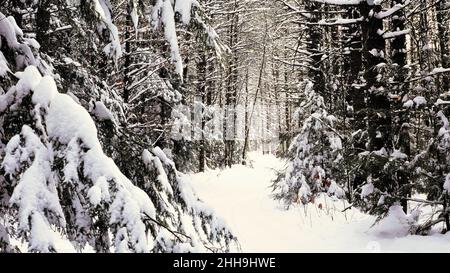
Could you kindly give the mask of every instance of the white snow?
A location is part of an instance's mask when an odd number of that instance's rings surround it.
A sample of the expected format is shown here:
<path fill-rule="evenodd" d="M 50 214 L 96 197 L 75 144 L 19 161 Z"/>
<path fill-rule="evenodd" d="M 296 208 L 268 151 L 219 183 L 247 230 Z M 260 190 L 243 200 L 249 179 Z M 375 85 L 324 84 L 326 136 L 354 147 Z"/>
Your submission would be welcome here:
<path fill-rule="evenodd" d="M 340 187 L 339 186 L 335 181 L 332 181 L 330 187 L 329 185 L 328 194 L 335 196 L 337 198 L 341 198 L 345 197 L 345 191 Z"/>
<path fill-rule="evenodd" d="M 314 0 L 312 1 L 323 3 L 335 5 L 356 5 L 365 0 Z"/>
<path fill-rule="evenodd" d="M 422 105 L 426 105 L 427 104 L 427 100 L 423 97 L 422 96 L 418 96 L 413 99 L 413 100 L 416 105 L 416 107 L 418 107 Z"/>
<path fill-rule="evenodd" d="M 55 82 L 52 77 L 48 76 L 44 76 L 39 83 L 34 89 L 34 90 L 32 98 L 32 102 L 35 104 L 39 104 L 42 106 L 48 106 L 57 93 L 58 93 L 57 88 Z"/>
<path fill-rule="evenodd" d="M 437 105 L 450 104 L 450 101 L 446 101 L 441 99 L 438 99 L 435 104 Z"/>
<path fill-rule="evenodd" d="M 82 106 L 78 104 L 70 97 L 64 94 L 57 94 L 52 101 L 48 113 L 47 120 L 47 129 L 49 136 L 57 139 L 63 144 L 67 144 L 74 138 L 79 138 L 90 148 L 101 149 L 101 146 L 97 139 L 97 130 L 94 122 L 87 111 Z"/>
<path fill-rule="evenodd" d="M 87 110 L 77 103 L 68 95 L 59 93 L 53 78 L 46 76 L 42 77 L 35 67 L 29 66 L 24 71 L 16 74 L 20 81 L 0 98 L 8 105 L 12 101 L 21 99 L 32 92 L 32 101 L 35 105 L 34 109 L 37 129 L 43 134 L 36 133 L 31 127 L 24 125 L 20 134 L 9 139 L 1 165 L 7 176 L 16 176 L 21 173 L 20 179 L 15 187 L 9 203 L 17 208 L 19 220 L 18 226 L 21 231 L 30 233 L 28 248 L 31 251 L 48 252 L 57 249 L 58 238 L 52 231 L 54 227 L 65 227 L 65 217 L 61 207 L 57 189 L 60 180 L 53 170 L 55 152 L 47 137 L 62 145 L 67 145 L 65 157 L 67 164 L 64 168 L 65 182 L 81 188 L 90 186 L 86 197 L 94 207 L 102 202 L 109 202 L 107 212 L 110 216 L 110 226 L 119 228 L 116 232 L 112 231 L 116 251 L 126 251 L 121 245 L 126 244 L 136 252 L 148 252 L 152 242 L 147 242 L 147 233 L 143 218 L 146 216 L 155 218 L 156 210 L 148 195 L 122 174 L 112 159 L 104 154 L 98 137 L 95 124 Z M 79 182 L 78 172 L 81 164 L 84 180 Z M 77 223 L 85 220 L 77 218 Z M 92 187 L 87 181 L 92 181 Z M 122 236 L 125 230 L 127 236 Z"/>
<path fill-rule="evenodd" d="M 100 121 L 109 120 L 114 121 L 114 119 L 113 115 L 110 110 L 106 107 L 104 103 L 100 101 L 96 101 L 94 104 L 93 113 Z"/>
<path fill-rule="evenodd" d="M 412 108 L 414 106 L 414 102 L 411 100 L 409 100 L 407 101 L 403 104 L 404 109 L 405 108 Z"/>
<path fill-rule="evenodd" d="M 376 13 L 376 18 L 381 19 L 383 19 L 391 16 L 398 11 L 402 9 L 410 3 L 410 0 L 406 0 L 404 4 L 396 4 L 392 7 L 391 8 L 381 12 L 380 11 L 377 15 Z M 375 0 L 370 0 L 373 2 L 380 2 L 377 4 L 381 4 L 383 1 L 384 0 L 379 1 Z M 370 4 L 370 1 L 367 2 Z"/>
<path fill-rule="evenodd" d="M 431 75 L 443 73 L 450 72 L 450 68 L 446 68 L 440 67 L 438 68 L 434 68 L 432 72 L 430 73 Z"/>
<path fill-rule="evenodd" d="M 393 38 L 397 38 L 395 37 L 406 35 L 410 33 L 410 30 L 408 29 L 405 30 L 389 32 L 385 32 L 383 35 L 383 38 L 388 39 Z"/>
<path fill-rule="evenodd" d="M 154 27 L 156 29 L 163 27 L 166 41 L 169 43 L 171 50 L 171 62 L 175 65 L 176 71 L 183 81 L 183 64 L 178 43 L 177 32 L 176 34 L 175 17 L 174 8 L 170 0 L 158 0 L 153 8 L 151 19 Z M 187 7 L 192 5 L 188 4 L 178 4 L 178 10 L 182 12 L 183 20 L 187 20 Z M 188 2 L 192 2 L 192 0 L 183 0 Z M 190 10 L 189 12 L 189 19 L 190 17 Z"/>
<path fill-rule="evenodd" d="M 198 5 L 197 1 L 195 0 L 179 0 L 175 2 L 175 6 L 174 8 L 175 12 L 177 12 L 181 14 L 182 21 L 185 25 L 189 24 L 189 23 L 191 19 L 191 9 L 193 5 Z"/>
<path fill-rule="evenodd" d="M 443 187 L 445 191 L 446 189 L 447 193 L 450 193 L 450 174 L 447 174 L 445 180 L 444 186 Z"/>
<path fill-rule="evenodd" d="M 119 32 L 117 28 L 114 24 L 112 20 L 109 1 L 101 0 L 94 0 L 94 8 L 100 19 L 105 25 L 107 27 L 110 34 L 110 43 L 104 48 L 104 52 L 117 61 L 122 55 L 122 50 L 119 37 Z"/>
<path fill-rule="evenodd" d="M 0 36 L 3 36 L 6 40 L 7 43 L 9 47 L 15 49 L 19 47 L 19 43 L 18 43 L 16 35 L 17 35 L 17 31 L 15 23 L 15 21 L 11 20 L 2 13 L 0 11 Z"/>
<path fill-rule="evenodd" d="M 427 100 L 422 96 L 418 96 L 411 100 L 411 99 L 406 101 L 403 105 L 404 108 L 413 108 L 415 104 L 416 109 L 423 105 L 425 105 L 427 104 Z M 438 104 L 439 102 L 440 98 L 437 102 Z"/>
<path fill-rule="evenodd" d="M 361 197 L 363 198 L 368 196 L 373 193 L 374 189 L 374 185 L 373 184 L 369 182 L 370 183 L 368 183 L 363 186 L 362 185 L 361 192 Z"/>
<path fill-rule="evenodd" d="M 136 3 L 133 2 L 133 8 L 131 12 L 131 17 L 135 31 L 136 31 L 136 35 L 138 32 L 139 18 L 138 14 L 137 10 L 138 12 L 137 6 L 136 8 Z"/>
<path fill-rule="evenodd" d="M 28 94 L 29 91 L 39 84 L 42 77 L 40 73 L 36 67 L 34 66 L 27 66 L 23 72 L 16 72 L 14 75 L 20 79 L 16 85 L 17 92 L 22 94 L 24 93 Z"/>
<path fill-rule="evenodd" d="M 153 153 L 157 156 L 153 156 L 149 151 L 145 149 L 142 156 L 143 161 L 146 165 L 153 164 L 153 165 L 156 169 L 158 173 L 157 179 L 161 184 L 163 186 L 164 190 L 168 191 L 170 195 L 173 195 L 173 191 L 168 179 L 168 178 L 163 166 L 162 161 L 165 162 L 164 159 L 168 160 L 164 153 L 162 151 L 159 147 L 157 147 L 153 149 Z"/>
<path fill-rule="evenodd" d="M 318 22 L 319 25 L 340 25 L 355 24 L 359 22 L 363 21 L 364 18 L 362 17 L 355 19 L 354 19 L 332 18 L 334 19 L 323 19 Z"/>
<path fill-rule="evenodd" d="M 271 199 L 271 179 L 275 178 L 275 171 L 281 169 L 284 163 L 271 155 L 263 155 L 259 153 L 251 153 L 249 157 L 252 161 L 253 168 L 240 165 L 222 171 L 212 170 L 202 173 L 189 175 L 200 198 L 213 207 L 228 223 L 238 238 L 244 252 L 450 252 L 450 234 L 443 235 L 435 234 L 428 236 L 417 236 L 407 235 L 408 224 L 414 221 L 411 215 L 406 216 L 398 207 L 391 208 L 389 216 L 377 226 L 371 228 L 376 219 L 353 208 L 344 213 L 340 212 L 348 206 L 342 201 L 334 201 L 330 198 L 323 196 L 317 199 L 315 205 L 297 206 L 287 211 L 281 208 L 278 202 Z M 322 203 L 322 209 L 317 208 Z M 394 235 L 389 234 L 394 231 Z"/>
<path fill-rule="evenodd" d="M 10 70 L 8 66 L 8 64 L 5 57 L 4 56 L 2 52 L 0 52 L 0 77 L 4 77 Z"/>
<path fill-rule="evenodd" d="M 404 237 L 408 235 L 410 227 L 415 221 L 404 213 L 401 206 L 395 205 L 390 208 L 387 217 L 382 220 L 378 225 L 374 226 L 371 232 L 379 236 L 386 238 L 393 238 Z"/>
<path fill-rule="evenodd" d="M 17 160 L 16 165 L 28 159 L 31 154 L 34 155 L 34 159 L 31 163 L 31 165 L 23 174 L 18 184 L 14 189 L 13 193 L 10 200 L 10 204 L 17 206 L 19 213 L 19 229 L 30 232 L 29 243 L 30 250 L 34 250 L 42 252 L 48 252 L 55 248 L 55 244 L 47 218 L 50 213 L 57 217 L 59 223 L 63 226 L 65 225 L 64 215 L 60 205 L 56 187 L 56 182 L 51 173 L 51 165 L 50 152 L 31 128 L 25 125 L 22 129 L 21 136 L 24 141 L 24 147 L 18 149 L 14 149 L 17 142 L 17 138 L 12 140 L 12 144 L 8 143 L 9 148 L 16 151 L 12 154 L 8 154 L 4 157 L 9 164 L 13 161 L 7 157 L 12 157 Z"/>
<path fill-rule="evenodd" d="M 408 156 L 404 153 L 399 150 L 395 149 L 394 150 L 391 154 L 390 157 L 395 160 L 398 159 L 406 159 Z"/>
<path fill-rule="evenodd" d="M 88 192 L 88 196 L 91 203 L 92 204 L 95 206 L 100 204 L 101 200 L 101 189 L 96 185 L 95 185 L 91 187 Z"/>
<path fill-rule="evenodd" d="M 66 57 L 65 57 L 62 59 L 66 65 L 70 65 L 72 64 L 76 66 L 77 67 L 81 67 L 81 64 L 78 62 L 77 62 L 70 58 Z"/>

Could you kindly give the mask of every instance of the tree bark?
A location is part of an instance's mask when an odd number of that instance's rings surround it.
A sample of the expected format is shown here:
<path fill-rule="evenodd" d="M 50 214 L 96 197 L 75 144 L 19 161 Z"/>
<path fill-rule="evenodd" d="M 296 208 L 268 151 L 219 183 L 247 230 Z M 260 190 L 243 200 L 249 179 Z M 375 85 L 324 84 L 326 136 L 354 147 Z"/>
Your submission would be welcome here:
<path fill-rule="evenodd" d="M 308 1 L 306 5 L 306 9 L 310 14 L 309 21 L 310 25 L 308 29 L 309 38 L 307 46 L 310 56 L 310 68 L 308 72 L 308 76 L 313 82 L 315 91 L 319 93 L 327 101 L 327 97 L 325 93 L 325 81 L 323 73 L 320 68 L 323 54 L 321 46 L 323 42 L 323 34 L 321 29 L 322 28 L 314 24 L 318 23 L 321 18 L 321 13 L 317 12 L 320 8 L 322 4 L 311 1 Z"/>
<path fill-rule="evenodd" d="M 442 67 L 446 68 L 450 68 L 449 47 L 450 38 L 449 35 L 449 9 L 450 1 L 446 0 L 441 0 L 443 1 L 439 1 L 436 7 L 436 20 L 438 28 L 438 32 L 440 49 L 440 53 L 441 63 Z M 442 89 L 441 93 L 449 91 L 450 85 L 450 78 L 448 73 L 443 73 L 442 78 Z"/>
<path fill-rule="evenodd" d="M 232 55 L 228 65 L 227 76 L 226 95 L 225 102 L 226 100 L 225 111 L 225 166 L 231 167 L 234 161 L 233 161 L 235 145 L 235 126 L 236 117 L 235 108 L 237 101 L 237 83 L 238 77 L 237 73 L 238 65 L 238 53 L 235 47 L 237 45 L 239 16 L 237 12 L 238 8 L 238 1 L 234 0 L 234 11 L 236 12 L 231 15 L 231 20 L 229 34 L 229 46 L 232 52 Z"/>
<path fill-rule="evenodd" d="M 406 74 L 405 66 L 407 63 L 406 35 L 400 35 L 391 40 L 392 58 L 392 62 L 395 64 L 396 68 L 394 72 L 394 80 L 397 84 L 394 86 L 396 93 L 401 97 L 397 100 L 396 111 L 398 114 L 398 123 L 396 127 L 398 138 L 397 148 L 409 158 L 411 155 L 409 128 L 409 109 L 403 108 L 403 102 L 401 98 L 408 92 L 408 87 L 405 81 L 407 75 Z M 409 194 L 407 187 L 409 183 L 409 175 L 408 170 L 401 168 L 397 173 L 400 190 L 404 193 L 405 198 L 401 200 L 401 205 L 405 213 L 407 213 L 407 198 Z M 393 31 L 403 31 L 405 28 L 405 21 L 406 19 L 404 10 L 401 9 L 395 13 L 392 18 L 392 27 Z M 399 4 L 404 4 L 404 0 L 392 0 L 392 6 Z"/>
<path fill-rule="evenodd" d="M 198 91 L 202 101 L 202 107 L 207 107 L 207 74 L 206 76 L 207 70 L 207 56 L 206 41 L 205 41 L 200 53 L 200 60 L 197 64 L 197 70 L 199 83 L 198 84 Z M 199 156 L 199 172 L 205 172 L 206 156 L 206 143 L 205 136 L 204 132 L 206 124 L 206 120 L 204 116 L 205 108 L 202 109 L 201 126 L 201 134 Z"/>
<path fill-rule="evenodd" d="M 125 22 L 125 41 L 124 64 L 124 68 L 123 91 L 123 99 L 125 103 L 128 103 L 129 101 L 130 92 L 129 87 L 131 83 L 130 82 L 131 80 L 129 74 L 130 70 L 129 68 L 131 64 L 132 60 L 131 59 L 131 43 L 130 39 L 131 39 L 130 29 L 132 26 L 132 21 L 131 14 L 132 10 L 129 2 L 127 5 L 126 17 Z"/>
<path fill-rule="evenodd" d="M 368 117 L 368 147 L 371 152 L 380 150 L 384 148 L 388 152 L 392 150 L 393 136 L 391 122 L 391 106 L 385 84 L 379 75 L 378 66 L 385 62 L 384 56 L 385 52 L 385 40 L 378 32 L 383 30 L 383 19 L 377 18 L 377 14 L 381 12 L 382 8 L 381 5 L 370 5 L 365 1 L 360 4 L 360 9 L 361 15 L 367 19 L 363 21 L 362 26 L 364 61 L 364 76 L 366 83 L 365 90 L 368 95 L 367 103 Z M 378 181 L 379 187 L 382 191 L 392 186 L 392 179 L 386 175 L 383 175 L 383 164 L 374 163 L 366 172 L 372 177 L 373 181 Z"/>
<path fill-rule="evenodd" d="M 347 37 L 345 47 L 349 48 L 349 55 L 344 65 L 344 71 L 350 71 L 347 75 L 347 87 L 349 91 L 348 97 L 349 103 L 353 108 L 353 113 L 351 125 L 351 132 L 360 132 L 353 141 L 353 147 L 359 150 L 365 150 L 365 143 L 362 132 L 364 132 L 366 128 L 366 115 L 365 111 L 366 107 L 366 94 L 364 89 L 359 87 L 358 83 L 363 61 L 362 50 L 362 43 L 361 30 L 359 26 L 354 24 L 352 24 L 347 27 L 346 33 Z M 356 188 L 362 185 L 364 181 L 364 177 L 360 174 L 356 174 L 352 182 L 348 184 L 349 199 L 352 198 L 351 194 L 354 188 Z M 357 8 L 353 7 L 349 7 L 347 11 L 347 17 L 350 19 L 355 19 L 360 17 L 360 14 Z"/>

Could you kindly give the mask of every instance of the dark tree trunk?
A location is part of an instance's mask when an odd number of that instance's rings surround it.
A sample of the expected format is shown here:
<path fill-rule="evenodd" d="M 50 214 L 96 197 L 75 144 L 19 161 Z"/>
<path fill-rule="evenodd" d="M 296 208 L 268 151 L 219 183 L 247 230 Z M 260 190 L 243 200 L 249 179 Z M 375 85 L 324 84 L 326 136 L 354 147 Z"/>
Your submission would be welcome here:
<path fill-rule="evenodd" d="M 129 3 L 127 6 L 127 10 L 125 24 L 125 48 L 124 69 L 123 92 L 123 99 L 125 103 L 128 103 L 129 101 L 130 92 L 129 88 L 131 83 L 130 82 L 131 80 L 129 75 L 130 71 L 129 67 L 130 67 L 132 61 L 131 58 L 131 35 L 130 35 L 132 24 L 131 12 L 132 12 L 131 6 Z"/>
<path fill-rule="evenodd" d="M 291 127 L 291 113 L 290 109 L 291 105 L 290 98 L 291 100 L 290 91 L 291 93 L 289 86 L 289 78 L 288 67 L 284 67 L 284 83 L 285 101 L 286 99 L 285 106 L 285 133 L 282 137 L 283 147 L 283 154 L 288 152 L 288 149 L 292 138 Z M 287 58 L 288 57 L 287 53 L 287 49 L 285 47 L 285 56 L 283 57 Z"/>
<path fill-rule="evenodd" d="M 371 152 L 380 150 L 384 147 L 388 152 L 392 150 L 393 139 L 392 137 L 391 114 L 391 107 L 388 95 L 388 91 L 383 81 L 379 76 L 378 66 L 385 62 L 384 56 L 385 52 L 385 40 L 378 32 L 383 30 L 383 20 L 376 16 L 382 9 L 381 5 L 374 5 L 370 6 L 367 2 L 362 2 L 360 6 L 361 15 L 366 19 L 362 24 L 363 47 L 364 57 L 364 67 L 365 71 L 364 76 L 366 83 L 365 90 L 368 95 L 367 103 L 368 119 L 368 147 Z M 381 190 L 385 190 L 393 185 L 391 178 L 383 174 L 383 164 L 374 163 L 367 172 L 378 185 Z"/>
<path fill-rule="evenodd" d="M 395 125 L 398 138 L 397 148 L 409 157 L 411 156 L 410 138 L 409 131 L 409 110 L 403 108 L 403 104 L 402 99 L 408 90 L 407 84 L 405 83 L 406 75 L 405 65 L 407 64 L 406 35 L 400 35 L 391 40 L 392 57 L 392 61 L 395 65 L 396 68 L 394 72 L 394 81 L 398 84 L 394 85 L 395 91 L 399 97 L 397 101 L 396 109 L 398 122 L 396 126 Z M 397 176 L 401 194 L 407 197 L 408 193 L 409 174 L 407 169 L 402 168 L 397 171 Z M 406 19 L 404 9 L 401 9 L 396 12 L 392 18 L 392 27 L 393 31 L 401 31 L 405 29 L 405 21 Z M 407 212 L 407 199 L 405 198 L 400 201 L 405 214 Z M 399 4 L 404 4 L 404 0 L 392 0 L 392 6 Z"/>
<path fill-rule="evenodd" d="M 216 70 L 216 66 L 213 64 L 215 63 L 210 61 L 214 59 L 215 53 L 211 50 L 208 51 L 207 66 L 206 88 L 205 105 L 208 106 L 212 106 L 213 104 L 213 92 L 217 90 L 216 84 L 215 86 L 216 81 L 214 78 L 214 74 Z M 212 143 L 211 140 L 207 140 L 206 142 L 205 140 L 205 167 L 211 158 L 212 149 L 212 146 L 208 145 L 208 143 Z M 215 117 L 210 117 L 213 118 Z"/>
<path fill-rule="evenodd" d="M 51 17 L 50 8 L 50 1 L 48 0 L 44 0 L 46 1 L 40 1 L 36 12 L 36 40 L 38 41 L 42 48 L 49 49 L 48 39 L 48 35 L 47 32 L 49 31 L 50 27 L 50 21 Z"/>
<path fill-rule="evenodd" d="M 366 107 L 365 99 L 366 97 L 365 90 L 359 87 L 359 77 L 362 67 L 362 43 L 361 30 L 359 26 L 355 24 L 352 24 L 347 26 L 346 34 L 345 47 L 349 48 L 349 55 L 344 66 L 344 71 L 349 71 L 347 78 L 347 84 L 349 92 L 348 97 L 349 103 L 353 108 L 353 116 L 351 120 L 351 132 L 361 132 L 356 135 L 352 146 L 358 150 L 365 150 L 365 140 L 362 133 L 366 128 L 366 115 L 365 111 Z M 360 174 L 356 173 L 352 182 L 349 186 L 349 199 L 352 199 L 351 195 L 354 189 L 362 185 L 364 181 L 364 177 Z M 355 19 L 361 16 L 356 7 L 349 7 L 347 13 L 347 17 L 350 19 Z"/>
<path fill-rule="evenodd" d="M 377 32 L 383 29 L 383 20 L 374 16 L 381 11 L 381 5 L 377 5 L 369 6 L 365 1 L 360 5 L 362 14 L 367 20 L 362 24 L 363 36 L 363 45 L 365 72 L 364 76 L 366 81 L 366 89 L 368 93 L 369 129 L 369 146 L 371 151 L 379 150 L 383 148 L 390 148 L 392 143 L 391 120 L 390 112 L 391 108 L 386 88 L 382 80 L 378 79 L 379 72 L 377 66 L 385 62 L 384 56 L 385 48 L 385 39 Z"/>
<path fill-rule="evenodd" d="M 242 164 L 244 165 L 246 164 L 246 160 L 247 150 L 249 143 L 249 135 L 248 133 L 250 129 L 249 122 L 249 113 L 248 109 L 249 89 L 249 69 L 247 68 L 245 79 L 245 103 L 244 130 L 245 134 L 244 139 L 244 143 L 242 157 Z"/>
<path fill-rule="evenodd" d="M 229 65 L 228 64 L 226 93 L 225 118 L 225 166 L 231 167 L 235 160 L 233 160 L 235 147 L 235 133 L 236 117 L 235 108 L 237 101 L 238 60 L 239 61 L 237 49 L 234 47 L 237 45 L 238 33 L 238 29 L 239 18 L 238 13 L 234 13 L 231 17 L 231 21 L 229 33 L 229 46 L 232 51 L 232 56 Z M 234 10 L 238 10 L 238 1 L 234 0 Z"/>
<path fill-rule="evenodd" d="M 22 9 L 24 8 L 24 3 L 23 3 L 20 1 L 12 1 L 12 8 L 13 6 L 11 13 L 15 20 L 18 26 L 22 29 L 23 27 L 22 23 L 23 17 L 21 10 Z"/>
<path fill-rule="evenodd" d="M 202 49 L 200 53 L 200 60 L 197 64 L 197 70 L 199 83 L 198 84 L 198 88 L 199 96 L 201 97 L 203 106 L 207 106 L 207 75 L 206 76 L 207 70 L 207 57 L 206 42 L 202 45 Z M 201 134 L 199 156 L 199 172 L 205 172 L 206 156 L 206 143 L 205 136 L 204 132 L 206 124 L 206 117 L 204 117 L 205 109 L 202 109 L 201 126 Z"/>
<path fill-rule="evenodd" d="M 442 67 L 446 68 L 450 68 L 449 47 L 450 38 L 449 35 L 449 9 L 450 1 L 446 0 L 443 0 L 438 2 L 436 9 L 436 20 L 438 28 L 438 32 L 440 49 L 440 53 L 441 63 Z M 443 73 L 442 78 L 442 88 L 441 93 L 449 91 L 450 85 L 450 78 L 448 73 Z"/>
<path fill-rule="evenodd" d="M 354 121 L 353 126 L 354 124 L 353 130 L 356 131 L 365 129 L 365 116 L 363 112 L 366 106 L 365 103 L 365 97 L 364 90 L 361 90 L 357 85 L 362 67 L 362 57 L 361 48 L 362 50 L 361 31 L 358 25 L 350 25 L 348 28 L 348 34 L 349 38 L 347 47 L 350 49 L 348 66 L 345 70 L 351 72 L 348 75 L 348 82 L 353 109 L 355 114 Z M 359 13 L 356 8 L 350 8 L 348 12 L 349 18 L 354 19 L 361 17 Z"/>
<path fill-rule="evenodd" d="M 419 42 L 418 55 L 422 71 L 426 74 L 431 69 L 431 65 L 429 45 L 429 31 L 427 11 L 427 0 L 418 0 L 420 3 L 420 9 L 425 11 L 420 13 Z"/>
<path fill-rule="evenodd" d="M 310 68 L 308 72 L 308 76 L 313 82 L 315 91 L 317 92 L 327 100 L 327 97 L 325 93 L 325 81 L 323 72 L 320 70 L 323 55 L 322 48 L 323 38 L 322 27 L 313 24 L 318 23 L 321 18 L 321 13 L 317 11 L 319 11 L 321 4 L 312 1 L 308 1 L 306 5 L 307 10 L 310 14 L 309 21 L 310 25 L 308 29 L 309 38 L 307 46 L 310 56 Z"/>

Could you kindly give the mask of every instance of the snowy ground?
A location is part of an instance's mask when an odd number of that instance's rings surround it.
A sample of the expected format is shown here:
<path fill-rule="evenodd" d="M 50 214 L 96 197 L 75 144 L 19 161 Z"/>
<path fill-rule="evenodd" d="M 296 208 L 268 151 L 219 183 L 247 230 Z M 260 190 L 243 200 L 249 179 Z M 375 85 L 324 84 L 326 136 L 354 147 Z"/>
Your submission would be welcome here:
<path fill-rule="evenodd" d="M 253 160 L 252 167 L 236 165 L 230 169 L 220 170 L 212 170 L 202 173 L 188 175 L 192 181 L 194 188 L 201 199 L 214 208 L 218 214 L 226 220 L 238 238 L 244 252 L 450 252 L 450 234 L 445 235 L 435 234 L 431 236 L 416 236 L 406 235 L 405 224 L 396 217 L 389 217 L 381 224 L 371 228 L 374 222 L 374 218 L 364 214 L 355 209 L 347 210 L 345 214 L 341 212 L 345 205 L 340 201 L 333 201 L 328 198 L 323 198 L 316 202 L 316 206 L 303 207 L 299 206 L 286 211 L 275 201 L 270 198 L 270 181 L 274 178 L 276 170 L 283 167 L 283 162 L 271 155 L 263 155 L 259 153 L 253 153 L 249 156 Z M 317 208 L 322 202 L 322 209 Z"/>
<path fill-rule="evenodd" d="M 202 173 L 186 175 L 190 180 L 197 194 L 203 201 L 214 209 L 220 217 L 224 218 L 240 241 L 243 252 L 450 252 L 450 232 L 446 235 L 436 234 L 429 236 L 413 236 L 407 235 L 407 226 L 403 222 L 407 220 L 404 215 L 399 217 L 388 217 L 382 224 L 372 227 L 375 218 L 364 214 L 355 209 L 348 210 L 344 213 L 340 212 L 348 205 L 340 201 L 334 201 L 329 198 L 316 199 L 316 204 L 305 207 L 299 206 L 286 210 L 270 197 L 270 187 L 271 181 L 275 176 L 276 170 L 282 169 L 284 165 L 282 161 L 271 155 L 263 155 L 259 153 L 253 153 L 249 155 L 253 166 L 234 165 L 231 169 L 219 170 L 212 170 Z M 55 231 L 53 235 L 57 240 L 57 252 L 76 252 L 70 242 Z M 27 251 L 27 243 L 12 239 L 12 244 L 20 248 L 23 253 Z M 92 247 L 87 246 L 82 252 L 93 252 Z M 322 209 L 317 208 L 321 204 Z"/>

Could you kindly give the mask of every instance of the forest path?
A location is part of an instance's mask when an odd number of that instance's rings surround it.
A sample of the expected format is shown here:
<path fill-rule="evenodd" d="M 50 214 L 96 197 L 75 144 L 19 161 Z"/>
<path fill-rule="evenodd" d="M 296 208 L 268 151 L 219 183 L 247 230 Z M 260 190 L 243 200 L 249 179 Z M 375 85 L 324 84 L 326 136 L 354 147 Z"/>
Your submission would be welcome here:
<path fill-rule="evenodd" d="M 405 236 L 402 223 L 395 219 L 390 219 L 384 224 L 371 229 L 375 218 L 364 214 L 355 209 L 348 210 L 345 214 L 340 212 L 345 205 L 342 201 L 333 202 L 330 198 L 321 198 L 315 204 L 322 203 L 323 209 L 318 209 L 317 206 L 295 207 L 288 210 L 281 208 L 279 203 L 270 198 L 271 188 L 271 182 L 276 176 L 276 170 L 281 170 L 284 165 L 283 161 L 271 155 L 263 155 L 259 153 L 251 153 L 249 157 L 252 162 L 251 166 L 238 165 L 222 170 L 211 170 L 201 173 L 188 175 L 199 197 L 215 210 L 227 223 L 238 238 L 243 252 L 352 252 L 393 251 L 432 252 L 450 252 L 450 235 L 416 236 Z"/>

